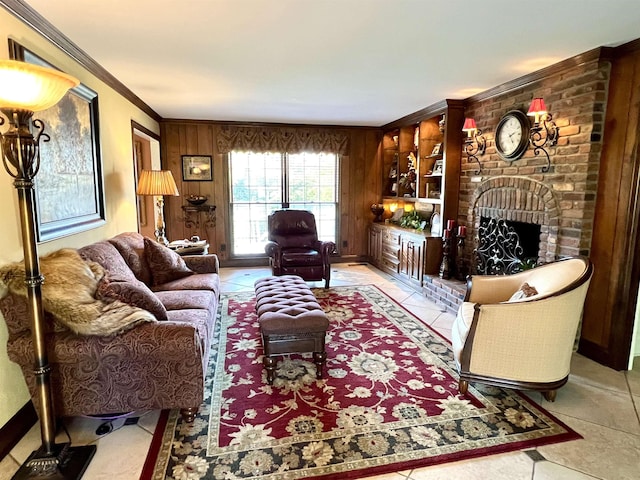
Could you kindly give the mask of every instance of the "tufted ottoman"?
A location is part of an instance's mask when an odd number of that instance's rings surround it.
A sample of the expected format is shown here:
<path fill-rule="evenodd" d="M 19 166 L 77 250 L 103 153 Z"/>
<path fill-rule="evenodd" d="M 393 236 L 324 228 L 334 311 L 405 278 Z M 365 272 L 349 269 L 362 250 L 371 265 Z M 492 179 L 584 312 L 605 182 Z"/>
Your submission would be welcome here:
<path fill-rule="evenodd" d="M 256 308 L 264 350 L 264 358 L 263 362 L 267 372 L 267 382 L 272 385 L 275 377 L 276 363 L 275 356 L 283 354 L 313 352 L 314 362 L 317 368 L 316 377 L 321 378 L 323 365 L 326 359 L 325 344 L 325 336 L 329 323 L 327 318 L 310 289 L 301 277 L 290 275 L 267 277 L 256 281 L 254 285 L 256 296 Z"/>

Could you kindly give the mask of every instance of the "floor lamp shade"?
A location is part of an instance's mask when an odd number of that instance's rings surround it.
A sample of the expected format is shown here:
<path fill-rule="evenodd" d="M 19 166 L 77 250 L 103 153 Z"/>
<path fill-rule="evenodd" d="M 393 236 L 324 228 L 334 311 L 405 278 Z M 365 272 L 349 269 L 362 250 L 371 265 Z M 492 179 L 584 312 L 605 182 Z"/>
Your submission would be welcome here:
<path fill-rule="evenodd" d="M 32 120 L 33 112 L 50 108 L 60 101 L 67 91 L 79 84 L 77 79 L 56 70 L 13 60 L 0 60 L 0 111 L 8 118 L 9 128 L 0 134 L 3 167 L 14 180 L 14 186 L 17 190 L 24 257 L 26 290 L 34 354 L 34 370 L 42 446 L 31 454 L 15 475 L 13 479 L 34 478 L 81 478 L 96 450 L 95 445 L 72 447 L 68 444 L 55 445 L 55 415 L 51 394 L 50 375 L 51 371 L 46 346 L 47 327 L 45 322 L 41 288 L 44 278 L 40 272 L 36 237 L 35 218 L 36 201 L 34 186 L 34 179 L 38 172 L 40 164 L 39 143 L 45 127 L 41 120 Z M 5 125 L 5 119 L 0 116 L 0 126 Z M 48 135 L 44 134 L 44 139 L 48 141 Z"/>
<path fill-rule="evenodd" d="M 157 209 L 156 226 L 155 235 L 158 242 L 166 246 L 169 243 L 165 235 L 164 208 L 164 204 L 163 195 L 179 196 L 179 191 L 170 170 L 141 170 L 136 193 L 139 195 L 157 196 L 157 201 L 156 205 Z"/>

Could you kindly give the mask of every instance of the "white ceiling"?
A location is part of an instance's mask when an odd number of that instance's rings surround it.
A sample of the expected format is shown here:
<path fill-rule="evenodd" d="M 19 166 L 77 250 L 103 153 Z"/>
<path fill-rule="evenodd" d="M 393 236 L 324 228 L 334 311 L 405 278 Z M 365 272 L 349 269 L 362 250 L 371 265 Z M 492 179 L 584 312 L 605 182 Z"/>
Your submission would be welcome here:
<path fill-rule="evenodd" d="M 640 0 L 436 0 L 38 0 L 26 2 L 164 118 L 347 125 L 383 125 L 447 98 L 461 99 L 599 46 L 614 46 L 640 37 Z"/>

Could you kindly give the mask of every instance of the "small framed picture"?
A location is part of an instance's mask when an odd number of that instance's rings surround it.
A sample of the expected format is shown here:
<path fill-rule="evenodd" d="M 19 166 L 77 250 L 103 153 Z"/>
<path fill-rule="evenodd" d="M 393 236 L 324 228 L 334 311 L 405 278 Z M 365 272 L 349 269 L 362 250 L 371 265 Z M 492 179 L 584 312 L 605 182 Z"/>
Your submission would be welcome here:
<path fill-rule="evenodd" d="M 434 147 L 431 154 L 433 156 L 442 154 L 442 143 L 436 143 Z"/>
<path fill-rule="evenodd" d="M 443 161 L 441 160 L 436 160 L 435 164 L 434 162 L 433 173 L 434 175 L 443 173 Z"/>
<path fill-rule="evenodd" d="M 182 171 L 183 181 L 212 181 L 212 157 L 208 156 L 196 155 L 194 156 L 182 155 Z"/>

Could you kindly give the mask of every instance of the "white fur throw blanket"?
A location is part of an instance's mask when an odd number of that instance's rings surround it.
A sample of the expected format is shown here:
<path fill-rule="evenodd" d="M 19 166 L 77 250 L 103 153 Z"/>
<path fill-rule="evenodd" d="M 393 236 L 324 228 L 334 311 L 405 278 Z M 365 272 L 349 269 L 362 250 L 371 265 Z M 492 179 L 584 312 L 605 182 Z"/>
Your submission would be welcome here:
<path fill-rule="evenodd" d="M 40 258 L 40 270 L 45 278 L 42 288 L 42 300 L 44 309 L 52 314 L 55 320 L 77 334 L 86 335 L 112 335 L 129 329 L 142 322 L 156 322 L 156 318 L 147 311 L 115 300 L 108 303 L 95 298 L 96 289 L 105 272 L 102 266 L 94 262 L 83 260 L 75 249 L 61 249 Z M 27 288 L 25 284 L 25 270 L 23 262 L 16 262 L 0 268 L 0 297 L 4 297 L 8 291 L 21 296 L 27 296 Z"/>

